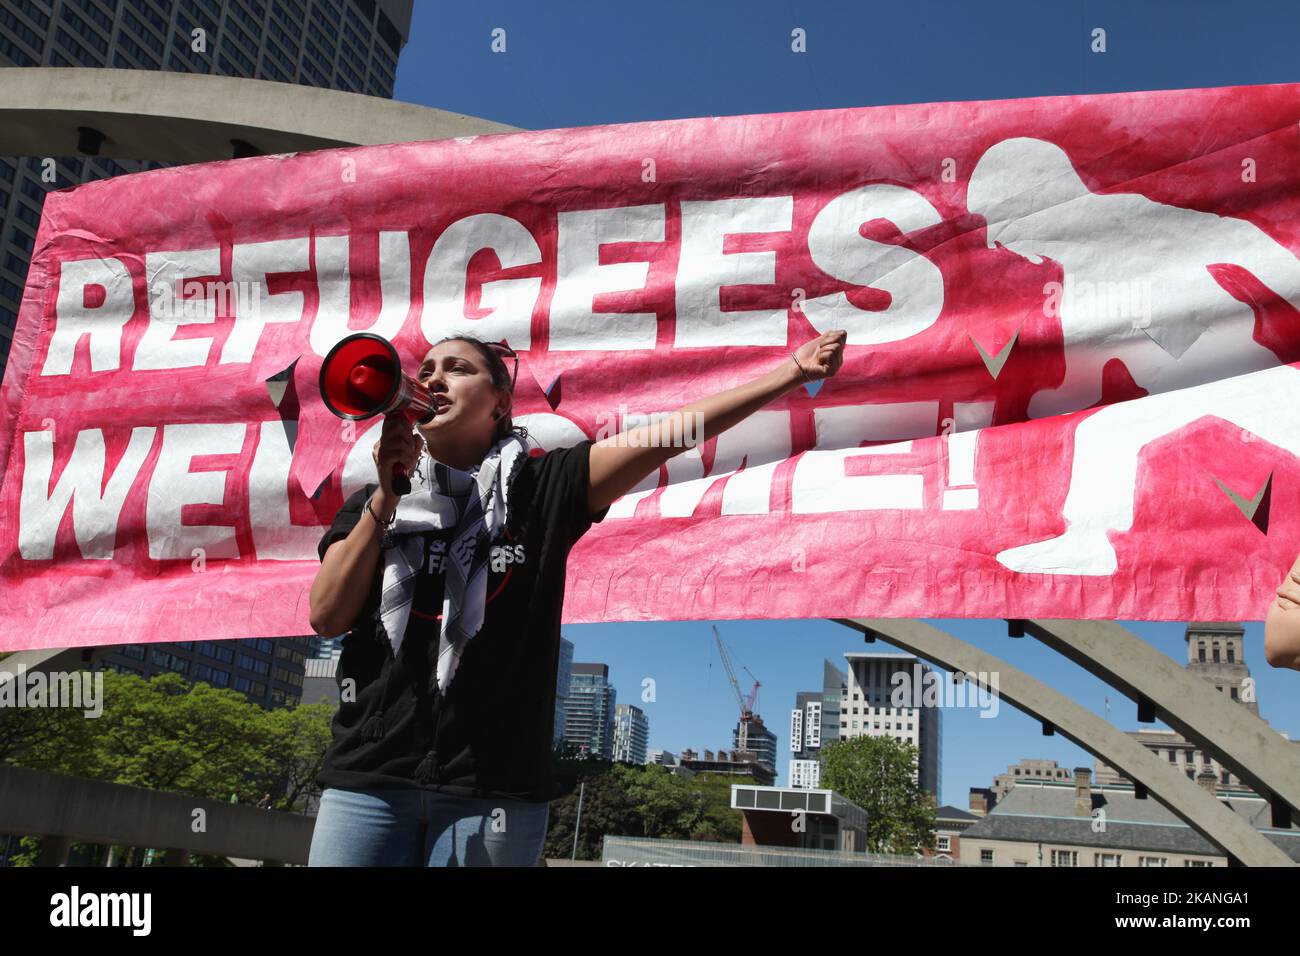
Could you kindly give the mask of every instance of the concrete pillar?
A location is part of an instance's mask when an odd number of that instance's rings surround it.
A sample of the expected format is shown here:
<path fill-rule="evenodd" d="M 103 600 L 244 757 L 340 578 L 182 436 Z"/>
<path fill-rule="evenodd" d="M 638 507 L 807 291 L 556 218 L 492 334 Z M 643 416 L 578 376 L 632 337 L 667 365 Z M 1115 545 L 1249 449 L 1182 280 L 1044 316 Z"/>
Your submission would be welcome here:
<path fill-rule="evenodd" d="M 36 865 L 43 867 L 59 867 L 67 865 L 72 843 L 71 837 L 57 834 L 41 836 L 41 845 Z"/>
<path fill-rule="evenodd" d="M 189 851 L 179 848 L 169 848 L 164 851 L 162 866 L 167 867 L 185 867 L 189 865 Z"/>

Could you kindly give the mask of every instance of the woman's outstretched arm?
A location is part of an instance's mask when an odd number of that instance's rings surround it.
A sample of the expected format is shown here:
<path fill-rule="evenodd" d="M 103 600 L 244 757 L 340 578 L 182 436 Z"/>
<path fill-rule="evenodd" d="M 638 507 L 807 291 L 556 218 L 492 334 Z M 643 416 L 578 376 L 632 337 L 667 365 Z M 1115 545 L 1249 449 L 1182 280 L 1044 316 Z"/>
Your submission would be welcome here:
<path fill-rule="evenodd" d="M 1269 605 L 1264 628 L 1264 647 L 1266 659 L 1270 666 L 1300 669 L 1300 557 L 1295 563 Z"/>
<path fill-rule="evenodd" d="M 622 432 L 593 444 L 590 449 L 588 507 L 593 514 L 603 509 L 628 492 L 647 476 L 656 472 L 661 464 L 684 450 L 683 435 L 693 436 L 694 443 L 700 444 L 729 428 L 806 380 L 825 379 L 835 374 L 842 365 L 846 331 L 841 329 L 827 332 L 807 342 L 776 368 L 755 380 L 684 406 L 657 422 Z M 698 413 L 703 429 L 691 427 Z"/>

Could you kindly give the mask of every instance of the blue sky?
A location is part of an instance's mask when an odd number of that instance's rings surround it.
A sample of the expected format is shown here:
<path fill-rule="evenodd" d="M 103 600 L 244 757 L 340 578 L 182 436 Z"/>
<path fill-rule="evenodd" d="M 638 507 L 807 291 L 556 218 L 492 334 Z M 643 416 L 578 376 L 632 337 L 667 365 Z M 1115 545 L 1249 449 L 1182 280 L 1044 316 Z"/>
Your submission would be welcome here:
<path fill-rule="evenodd" d="M 395 98 L 531 129 L 878 105 L 1289 82 L 1298 80 L 1293 38 L 1300 34 L 1300 4 L 1257 1 L 1246 7 L 1208 2 L 927 2 L 850 4 L 826 2 L 600 3 L 593 2 L 448 4 L 419 0 L 397 78 Z M 738 711 L 707 622 L 569 626 L 563 632 L 575 645 L 575 660 L 607 663 L 622 702 L 638 703 L 649 714 L 651 747 L 727 749 Z M 790 712 L 796 691 L 820 688 L 823 657 L 842 665 L 844 652 L 893 650 L 827 620 L 718 622 L 748 692 L 747 666 L 762 683 L 757 709 L 779 738 L 778 782 L 785 784 Z M 1024 757 L 1053 758 L 1066 767 L 1093 765 L 1091 756 L 1059 736 L 1043 737 L 1037 722 L 1004 705 L 995 719 L 980 718 L 978 709 L 945 709 L 943 717 L 941 801 L 965 807 L 969 786 L 989 786 L 993 776 Z M 1121 729 L 1139 729 L 1134 704 L 1032 639 L 1008 640 L 1001 620 L 947 620 L 930 622 L 1015 665 L 1103 716 L 1110 695 L 1110 720 Z M 1292 738 L 1300 734 L 1300 673 L 1269 668 L 1262 656 L 1262 624 L 1247 623 L 1245 657 L 1257 684 L 1261 715 Z M 1185 660 L 1184 623 L 1132 623 L 1131 629 L 1180 662 Z M 808 52 L 798 56 L 789 50 L 792 29 L 806 30 Z M 1090 52 L 1091 31 L 1106 29 L 1106 53 Z M 491 53 L 490 40 L 496 28 L 505 30 L 506 54 Z M 656 701 L 641 702 L 642 681 L 655 680 Z M 1261 615 L 1271 595 L 1260 595 Z"/>

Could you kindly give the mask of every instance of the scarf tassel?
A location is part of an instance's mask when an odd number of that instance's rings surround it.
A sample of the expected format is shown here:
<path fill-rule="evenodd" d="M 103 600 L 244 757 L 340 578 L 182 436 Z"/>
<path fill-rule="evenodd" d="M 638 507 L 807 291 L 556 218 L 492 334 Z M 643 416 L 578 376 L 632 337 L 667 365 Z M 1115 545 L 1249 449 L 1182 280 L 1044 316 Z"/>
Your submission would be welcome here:
<path fill-rule="evenodd" d="M 365 740 L 381 740 L 384 735 L 384 723 L 382 714 L 376 714 L 369 718 L 361 730 L 361 738 Z"/>
<path fill-rule="evenodd" d="M 431 750 L 423 759 L 414 772 L 414 777 L 420 784 L 428 784 L 432 779 L 436 765 L 436 754 Z"/>

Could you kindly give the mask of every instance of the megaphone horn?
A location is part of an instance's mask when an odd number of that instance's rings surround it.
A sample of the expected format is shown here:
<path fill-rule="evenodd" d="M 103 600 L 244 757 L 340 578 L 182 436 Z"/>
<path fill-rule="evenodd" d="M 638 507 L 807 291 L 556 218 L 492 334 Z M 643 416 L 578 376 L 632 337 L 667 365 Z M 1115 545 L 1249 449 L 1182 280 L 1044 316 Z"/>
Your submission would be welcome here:
<path fill-rule="evenodd" d="M 414 424 L 424 424 L 437 414 L 436 401 L 430 391 L 401 369 L 400 358 L 390 341 L 373 333 L 357 333 L 343 338 L 329 351 L 321 366 L 319 382 L 321 396 L 327 408 L 338 417 L 350 420 L 365 420 L 379 415 L 400 414 Z M 411 485 L 405 466 L 399 463 L 393 466 L 392 487 L 400 496 L 410 493 Z"/>

